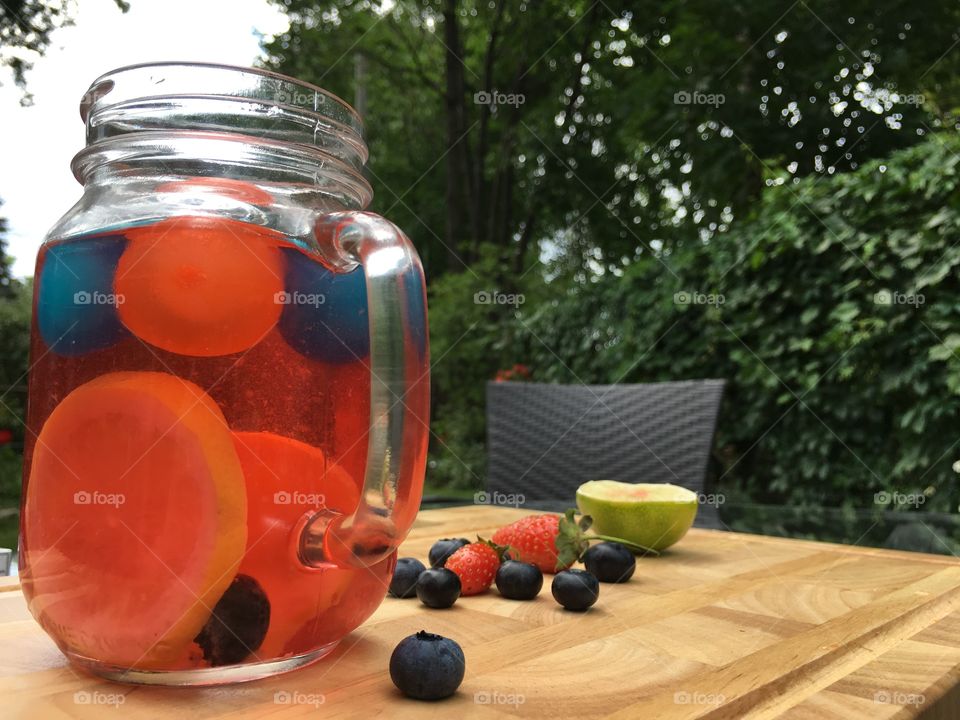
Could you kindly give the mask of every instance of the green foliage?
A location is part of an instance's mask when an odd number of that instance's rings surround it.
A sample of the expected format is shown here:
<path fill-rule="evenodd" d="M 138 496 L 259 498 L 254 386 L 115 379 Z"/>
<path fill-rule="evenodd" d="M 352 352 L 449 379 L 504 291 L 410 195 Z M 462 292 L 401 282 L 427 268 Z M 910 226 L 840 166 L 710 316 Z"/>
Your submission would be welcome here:
<path fill-rule="evenodd" d="M 852 507 L 872 507 L 875 492 L 922 496 L 924 510 L 956 511 L 960 497 L 952 464 L 960 455 L 953 436 L 960 411 L 960 312 L 957 169 L 960 141 L 941 130 L 954 128 L 960 100 L 956 37 L 960 5 L 933 1 L 820 0 L 731 3 L 727 0 L 481 2 L 470 0 L 276 0 L 290 16 L 291 30 L 266 45 L 269 66 L 364 103 L 375 210 L 400 225 L 417 244 L 429 276 L 433 397 L 429 484 L 459 490 L 480 486 L 485 472 L 485 382 L 518 363 L 529 367 L 536 381 L 609 383 L 721 377 L 730 382 L 719 430 L 718 482 L 725 493 L 761 503 L 790 503 L 800 518 L 827 504 L 853 528 Z M 0 263 L 0 427 L 21 427 L 31 288 L 12 281 Z M 31 55 L 44 50 L 55 27 L 68 23 L 74 0 L 49 3 L 13 2 L 0 7 L 1 58 L 21 84 Z M 20 483 L 17 455 L 0 449 L 0 502 L 7 503 Z M 523 95 L 518 106 L 475 102 L 477 92 Z M 498 291 L 514 301 L 477 302 Z M 708 97 L 684 103 L 683 92 Z"/>
<path fill-rule="evenodd" d="M 0 299 L 8 299 L 16 296 L 17 292 L 17 284 L 12 275 L 11 267 L 12 265 L 12 258 L 6 253 L 7 245 L 6 239 L 7 227 L 7 222 L 6 218 L 0 217 Z M 3 204 L 3 200 L 0 198 L 0 208 Z"/>
<path fill-rule="evenodd" d="M 886 491 L 923 495 L 925 509 L 956 510 L 960 496 L 952 463 L 958 456 L 951 428 L 960 413 L 957 357 L 949 353 L 949 332 L 956 326 L 960 289 L 953 268 L 960 260 L 956 245 L 960 220 L 957 188 L 960 142 L 946 134 L 845 175 L 819 182 L 814 179 L 768 192 L 757 218 L 710 249 L 711 269 L 702 279 L 704 290 L 723 293 L 727 300 L 713 315 L 702 313 L 706 333 L 726 362 L 733 387 L 721 437 L 733 459 L 727 472 L 755 496 L 796 504 L 871 505 L 875 492 Z M 697 315 L 700 307 L 681 308 Z"/>
<path fill-rule="evenodd" d="M 24 91 L 23 104 L 28 104 L 33 100 L 25 90 L 26 81 L 25 74 L 32 66 L 31 58 L 40 56 L 50 45 L 52 33 L 58 28 L 72 24 L 72 17 L 76 9 L 76 0 L 49 0 L 42 2 L 35 0 L 4 0 L 0 5 L 0 64 L 10 68 L 15 82 Z M 116 4 L 124 13 L 130 8 L 126 0 L 115 0 Z"/>
<path fill-rule="evenodd" d="M 532 282 L 538 290 L 519 312 L 496 316 L 438 359 L 440 383 L 465 389 L 456 402 L 473 422 L 482 419 L 483 403 L 476 390 L 497 363 L 522 362 L 531 366 L 534 380 L 565 382 L 631 382 L 720 377 L 730 382 L 719 426 L 720 488 L 735 488 L 752 501 L 799 506 L 874 506 L 875 492 L 915 495 L 924 510 L 956 511 L 960 498 L 953 462 L 960 456 L 955 437 L 960 415 L 960 289 L 955 266 L 960 263 L 960 139 L 937 134 L 916 146 L 834 178 L 814 176 L 767 190 L 754 218 L 711 240 L 640 258 L 621 272 Z M 456 333 L 447 293 L 456 285 L 471 286 L 466 274 L 438 282 L 431 305 L 434 336 L 442 343 Z M 498 362 L 477 363 L 477 353 L 503 339 L 513 352 L 492 353 Z M 437 416 L 452 424 L 453 404 L 441 399 Z M 482 442 L 482 430 L 476 429 L 472 441 Z"/>
<path fill-rule="evenodd" d="M 0 429 L 11 430 L 15 439 L 13 445 L 0 446 L 0 547 L 16 547 L 16 536 L 22 477 L 22 448 L 26 407 L 26 379 L 29 357 L 30 322 L 32 307 L 32 281 L 22 281 L 12 280 L 7 295 L 0 295 L 0 403 Z"/>
<path fill-rule="evenodd" d="M 485 380 L 494 378 L 498 371 L 523 362 L 525 340 L 529 333 L 526 326 L 530 308 L 545 305 L 550 291 L 538 273 L 530 273 L 523 280 L 523 292 L 500 285 L 500 261 L 494 252 L 486 252 L 480 260 L 463 273 L 445 275 L 430 285 L 429 296 L 432 367 L 431 376 L 433 403 L 430 475 L 437 478 L 433 484 L 464 488 L 481 486 L 485 465 Z"/>
<path fill-rule="evenodd" d="M 771 175 L 794 177 L 852 171 L 867 161 L 915 143 L 932 128 L 953 126 L 950 110 L 960 102 L 952 58 L 944 61 L 943 53 L 953 44 L 960 10 L 955 4 L 922 0 L 909 3 L 871 0 L 731 3 L 724 0 L 673 0 L 657 4 L 657 12 L 630 14 L 630 30 L 616 36 L 627 41 L 621 56 L 631 60 L 631 67 L 614 86 L 626 106 L 622 115 L 626 131 L 644 139 L 666 136 L 670 144 L 651 148 L 655 155 L 638 166 L 641 175 L 654 174 L 662 184 L 685 188 L 682 206 L 701 229 L 724 224 L 724 208 L 731 208 L 735 218 L 752 209 Z M 686 103 L 675 103 L 674 92 L 687 93 Z"/>
<path fill-rule="evenodd" d="M 434 400 L 429 481 L 434 487 L 476 487 L 484 478 L 484 383 L 518 362 L 531 367 L 534 381 L 617 383 L 720 376 L 731 381 L 720 427 L 720 485 L 763 502 L 867 506 L 878 489 L 923 490 L 931 508 L 957 507 L 947 420 L 955 417 L 960 332 L 950 328 L 955 207 L 948 136 L 930 133 L 954 126 L 959 103 L 956 44 L 957 4 L 877 2 L 733 3 L 717 0 L 638 3 L 327 0 L 281 0 L 292 20 L 291 31 L 267 46 L 270 66 L 329 88 L 349 100 L 365 98 L 375 209 L 406 229 L 422 254 L 429 277 Z M 492 108 L 472 101 L 484 89 L 525 95 L 523 105 Z M 473 304 L 473 294 L 485 289 L 526 295 L 520 306 Z M 923 306 L 873 303 L 876 292 L 926 295 Z M 724 295 L 724 304 L 677 304 L 677 292 Z M 722 103 L 677 102 L 683 92 L 723 96 Z M 921 142 L 916 152 L 889 156 Z"/>
<path fill-rule="evenodd" d="M 8 429 L 13 432 L 15 443 L 11 445 L 0 446 L 0 547 L 16 548 L 22 475 L 22 463 L 23 421 L 26 409 L 26 378 L 29 356 L 30 322 L 32 306 L 32 281 L 25 282 L 14 280 L 10 282 L 8 294 L 0 294 L 0 399 L 0 429 Z"/>
<path fill-rule="evenodd" d="M 22 420 L 25 416 L 26 408 L 27 371 L 29 359 L 29 348 L 33 285 L 32 278 L 24 281 L 14 279 L 9 282 L 7 295 L 0 293 L 0 356 L 0 428 L 12 429 L 22 441 Z M 0 242 L 0 255 L 3 246 Z"/>
<path fill-rule="evenodd" d="M 0 508 L 0 547 L 15 549 L 18 545 L 19 519 L 19 511 L 15 510 L 4 511 Z"/>
<path fill-rule="evenodd" d="M 9 446 L 1 446 L 0 451 L 0 516 L 3 516 L 3 508 L 18 508 L 20 500 L 22 465 L 22 453 Z"/>
<path fill-rule="evenodd" d="M 523 272 L 546 246 L 580 268 L 587 261 L 618 269 L 647 253 L 725 231 L 733 220 L 751 215 L 765 187 L 777 179 L 841 173 L 920 141 L 932 130 L 953 127 L 960 100 L 955 44 L 960 5 L 935 1 L 817 0 L 732 3 L 727 0 L 671 0 L 655 3 L 577 0 L 494 2 L 474 0 L 275 0 L 291 15 L 291 30 L 267 46 L 270 67 L 322 85 L 351 101 L 363 96 L 370 148 L 370 179 L 377 194 L 372 209 L 390 217 L 417 242 L 430 280 L 476 262 L 484 245 L 500 247 L 507 272 Z M 476 92 L 523 95 L 520 106 L 477 103 Z"/>

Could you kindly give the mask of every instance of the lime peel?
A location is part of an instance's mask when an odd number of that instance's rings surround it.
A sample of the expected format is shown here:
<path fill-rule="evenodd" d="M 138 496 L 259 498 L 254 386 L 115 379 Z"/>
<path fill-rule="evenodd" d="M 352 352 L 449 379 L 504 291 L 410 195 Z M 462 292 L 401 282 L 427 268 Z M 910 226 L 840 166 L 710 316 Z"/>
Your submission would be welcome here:
<path fill-rule="evenodd" d="M 698 495 L 691 490 L 670 484 L 637 484 L 608 480 L 597 480 L 584 483 L 577 490 L 577 504 L 581 512 L 592 516 L 594 529 L 597 534 L 623 538 L 631 545 L 649 548 L 659 551 L 671 546 L 683 537 L 692 525 L 698 509 Z"/>

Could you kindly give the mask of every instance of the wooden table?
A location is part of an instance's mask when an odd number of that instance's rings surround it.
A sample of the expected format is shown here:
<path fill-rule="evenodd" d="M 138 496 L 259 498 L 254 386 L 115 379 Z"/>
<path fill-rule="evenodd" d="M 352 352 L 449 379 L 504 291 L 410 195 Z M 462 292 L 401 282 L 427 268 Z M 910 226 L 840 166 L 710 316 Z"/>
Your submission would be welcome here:
<path fill-rule="evenodd" d="M 599 603 L 583 615 L 563 611 L 551 598 L 548 577 L 540 597 L 527 603 L 505 600 L 495 592 L 460 600 L 451 610 L 430 610 L 415 600 L 386 599 L 376 614 L 320 664 L 269 680 L 212 689 L 167 689 L 111 685 L 72 670 L 29 615 L 15 582 L 8 580 L 0 595 L 0 717 L 53 719 L 70 717 L 177 718 L 420 718 L 702 718 L 783 717 L 800 720 L 960 717 L 960 564 L 952 558 L 693 529 L 679 545 L 661 557 L 641 560 L 634 578 L 625 585 L 602 585 Z M 467 662 L 464 684 L 453 698 L 437 703 L 416 702 L 400 696 L 388 679 L 388 659 L 397 641 L 421 628 L 454 638 L 463 646 Z M 485 535 L 525 513 L 514 510 L 474 506 L 422 512 L 401 553 L 425 559 L 429 546 L 440 537 Z"/>

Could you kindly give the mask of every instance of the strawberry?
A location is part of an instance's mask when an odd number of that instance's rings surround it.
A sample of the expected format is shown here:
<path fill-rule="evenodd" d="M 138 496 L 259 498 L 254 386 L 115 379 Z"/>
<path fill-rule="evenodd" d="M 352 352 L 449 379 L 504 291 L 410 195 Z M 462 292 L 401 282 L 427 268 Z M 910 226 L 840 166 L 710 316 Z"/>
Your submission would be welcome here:
<path fill-rule="evenodd" d="M 503 545 L 509 545 L 511 558 L 537 565 L 542 572 L 552 573 L 572 565 L 576 557 L 560 565 L 556 539 L 560 536 L 559 524 L 561 516 L 548 514 L 526 516 L 525 517 L 496 531 L 492 537 L 494 542 Z"/>
<path fill-rule="evenodd" d="M 616 538 L 596 534 L 586 535 L 586 531 L 591 527 L 592 519 L 589 515 L 582 516 L 578 522 L 575 518 L 575 510 L 571 508 L 562 516 L 547 514 L 527 516 L 496 531 L 492 537 L 494 543 L 507 546 L 511 558 L 537 565 L 542 572 L 554 573 L 568 568 L 580 559 L 589 546 L 590 542 L 600 540 L 618 542 L 634 550 L 656 555 L 656 551 Z"/>
<path fill-rule="evenodd" d="M 461 595 L 466 596 L 479 594 L 487 590 L 493 582 L 500 565 L 505 549 L 496 544 L 478 537 L 478 542 L 466 545 L 458 549 L 446 560 L 445 567 L 457 574 L 461 583 Z"/>

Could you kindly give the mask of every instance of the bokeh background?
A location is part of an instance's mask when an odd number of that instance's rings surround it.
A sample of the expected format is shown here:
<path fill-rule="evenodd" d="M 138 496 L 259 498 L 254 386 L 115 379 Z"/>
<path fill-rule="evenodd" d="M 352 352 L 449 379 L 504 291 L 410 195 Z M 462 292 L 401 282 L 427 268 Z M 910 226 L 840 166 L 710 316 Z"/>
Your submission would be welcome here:
<path fill-rule="evenodd" d="M 0 190 L 4 256 L 0 292 L 0 545 L 15 547 L 33 257 L 45 230 L 80 194 L 67 166 L 83 139 L 76 103 L 96 74 L 132 62 L 175 59 L 261 65 L 321 85 L 353 103 L 366 119 L 375 210 L 405 229 L 420 251 L 428 277 L 434 390 L 428 486 L 430 493 L 467 498 L 483 485 L 485 469 L 484 384 L 496 379 L 573 383 L 639 382 L 713 377 L 729 380 L 710 477 L 730 528 L 955 553 L 960 549 L 960 282 L 960 138 L 960 5 L 932 0 L 662 1 L 318 0 L 128 0 L 3 0 L 1 5 Z"/>

